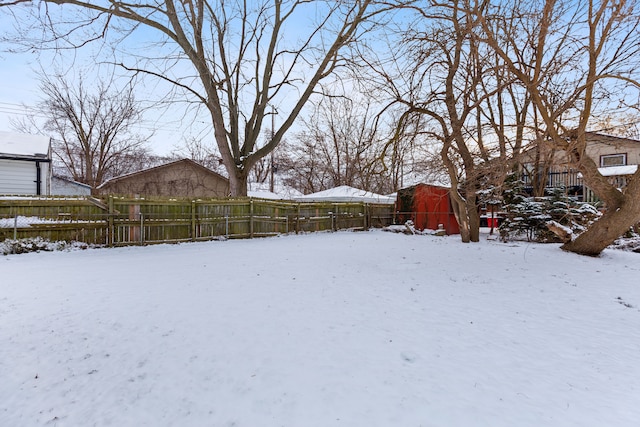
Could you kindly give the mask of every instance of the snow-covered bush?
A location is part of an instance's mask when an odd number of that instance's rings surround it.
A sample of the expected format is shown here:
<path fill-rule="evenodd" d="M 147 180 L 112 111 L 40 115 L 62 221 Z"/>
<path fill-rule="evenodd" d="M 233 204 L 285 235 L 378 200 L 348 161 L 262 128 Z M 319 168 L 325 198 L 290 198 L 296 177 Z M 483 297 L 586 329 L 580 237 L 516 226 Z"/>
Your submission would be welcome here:
<path fill-rule="evenodd" d="M 587 203 L 580 202 L 575 198 L 567 195 L 564 189 L 560 187 L 552 189 L 548 196 L 535 198 L 524 195 L 518 181 L 512 181 L 509 190 L 505 192 L 504 218 L 499 228 L 501 239 L 505 241 L 523 239 L 540 242 L 561 242 L 560 238 L 546 226 L 551 223 L 556 227 L 563 227 L 574 236 L 582 232 L 601 215 L 595 207 Z"/>
<path fill-rule="evenodd" d="M 615 241 L 611 248 L 618 249 L 640 253 L 640 232 L 638 232 L 640 225 L 630 228 L 628 232 Z"/>
<path fill-rule="evenodd" d="M 20 239 L 8 239 L 0 243 L 0 254 L 4 255 L 15 254 L 19 254 L 31 252 L 48 251 L 79 249 L 85 249 L 89 247 L 86 243 L 78 242 L 72 242 L 58 241 L 52 242 L 39 237 L 34 238 Z"/>

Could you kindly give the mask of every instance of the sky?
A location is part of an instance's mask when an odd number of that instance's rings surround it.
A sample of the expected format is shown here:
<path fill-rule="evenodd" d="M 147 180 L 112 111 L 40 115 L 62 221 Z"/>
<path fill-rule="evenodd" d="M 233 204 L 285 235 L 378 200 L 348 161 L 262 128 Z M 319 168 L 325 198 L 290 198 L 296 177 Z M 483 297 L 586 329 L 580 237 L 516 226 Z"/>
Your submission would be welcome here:
<path fill-rule="evenodd" d="M 31 70 L 33 60 L 29 54 L 21 55 L 16 54 L 0 53 L 0 58 L 2 65 L 0 68 L 0 129 L 4 131 L 11 131 L 9 117 L 19 117 L 28 112 L 22 105 L 33 106 L 38 100 L 37 83 Z"/>
<path fill-rule="evenodd" d="M 351 427 L 401 426 L 548 427 L 636 427 L 640 416 L 640 298 L 638 253 L 608 249 L 597 259 L 563 252 L 557 244 L 501 243 L 483 234 L 479 244 L 462 244 L 459 236 L 407 235 L 376 230 L 365 232 L 320 233 L 257 239 L 35 253 L 0 257 L 0 425 L 41 426 L 109 425 L 128 426 L 169 426 L 202 425 L 246 427 L 260 426 Z"/>
<path fill-rule="evenodd" d="M 4 65 L 0 69 L 0 130 L 11 132 L 17 131 L 12 125 L 12 121 L 18 121 L 29 116 L 34 116 L 43 119 L 34 112 L 34 107 L 42 100 L 38 89 L 39 79 L 37 72 L 39 65 L 34 54 L 14 54 L 0 53 L 0 59 Z M 191 135 L 193 130 L 199 126 L 192 126 L 181 122 L 181 113 L 177 111 L 167 112 L 163 109 L 157 108 L 146 112 L 143 120 L 136 131 L 143 135 L 151 136 L 150 145 L 155 153 L 162 155 L 168 154 L 181 145 L 185 135 Z M 196 129 L 194 136 L 201 135 L 201 129 Z"/>
<path fill-rule="evenodd" d="M 38 75 L 42 63 L 50 62 L 50 59 L 39 59 L 35 53 L 14 53 L 0 52 L 0 60 L 3 64 L 0 68 L 0 130 L 11 132 L 17 131 L 12 125 L 12 121 L 19 121 L 30 116 L 34 116 L 39 119 L 43 118 L 35 113 L 34 108 L 42 99 L 38 89 L 40 79 Z M 182 111 L 178 110 L 166 112 L 164 108 L 153 108 L 144 113 L 144 119 L 136 131 L 143 135 L 150 136 L 150 145 L 156 154 L 165 155 L 180 147 L 185 136 L 201 136 L 207 126 L 199 120 L 195 125 L 182 121 Z M 83 58 L 76 58 L 77 62 L 82 63 Z M 138 99 L 144 98 L 145 94 L 140 94 Z M 46 53 L 42 56 L 49 58 Z"/>
<path fill-rule="evenodd" d="M 171 50 L 168 44 L 161 46 L 157 43 L 159 35 L 156 31 L 141 27 L 122 41 L 120 32 L 112 29 L 108 32 L 109 40 L 118 40 L 105 47 L 98 41 L 79 49 L 58 52 L 56 58 L 51 51 L 32 51 L 25 53 L 8 52 L 15 49 L 15 43 L 0 44 L 0 59 L 3 65 L 0 71 L 0 130 L 12 131 L 10 121 L 29 114 L 32 107 L 40 101 L 37 71 L 42 68 L 45 73 L 55 70 L 62 70 L 65 75 L 72 78 L 74 73 L 96 74 L 95 64 L 104 61 L 123 62 L 131 67 L 138 60 L 146 61 L 150 57 L 163 57 Z M 185 114 L 185 103 L 167 108 L 158 104 L 167 100 L 168 86 L 147 77 L 139 88 L 137 99 L 154 106 L 146 111 L 144 120 L 136 131 L 142 134 L 155 133 L 151 138 L 151 147 L 157 154 L 166 154 L 190 137 L 206 137 L 212 142 L 210 118 L 206 113 L 195 114 L 193 108 Z M 280 40 L 281 44 L 296 41 L 313 28 L 309 23 L 322 17 L 322 10 L 318 3 L 300 6 L 298 15 L 294 15 L 286 30 L 287 37 Z M 298 89 L 285 87 L 275 101 L 277 110 L 276 125 L 284 120 L 298 95 Z M 0 27 L 4 32 L 0 37 L 11 33 L 15 20 L 7 13 L 8 9 L 0 9 Z M 66 6 L 62 8 L 51 6 L 51 13 L 54 20 L 59 16 L 68 21 L 73 9 Z M 194 75 L 192 65 L 184 67 L 178 63 L 178 76 Z M 295 78 L 312 71 L 304 63 L 290 78 Z M 36 26 L 28 31 L 29 37 L 38 37 L 40 29 Z M 185 80 L 185 84 L 197 87 L 197 80 Z M 287 56 L 282 56 L 279 66 L 286 67 Z M 25 26 L 26 18 L 18 16 L 21 28 Z M 239 26 L 240 22 L 234 21 L 231 26 Z M 150 68 L 157 66 L 165 67 L 156 62 Z M 253 102 L 252 95 L 248 94 L 249 102 Z M 99 73 L 104 73 L 106 67 L 102 67 Z M 114 29 L 119 25 L 114 21 Z"/>
<path fill-rule="evenodd" d="M 99 75 L 105 75 L 113 69 L 101 63 L 114 61 L 114 54 L 99 43 L 94 43 L 80 49 L 54 52 L 45 50 L 39 51 L 16 51 L 14 43 L 0 43 L 0 60 L 3 64 L 0 68 L 0 131 L 15 131 L 11 122 L 34 115 L 33 107 L 41 101 L 39 88 L 39 72 L 63 72 L 67 78 L 74 78 L 74 74 L 83 74 L 89 81 Z M 147 79 L 138 84 L 136 98 L 146 110 L 142 120 L 134 132 L 149 137 L 149 145 L 154 153 L 164 155 L 182 147 L 184 140 L 191 137 L 202 138 L 210 137 L 210 123 L 206 117 L 195 115 L 192 111 L 185 113 L 184 103 L 170 106 L 163 104 L 169 89 L 153 79 Z M 151 51 L 143 49 L 152 37 L 152 32 L 143 28 L 139 30 L 125 43 L 118 43 L 115 50 L 121 53 L 125 46 L 133 52 L 139 54 L 147 54 Z M 5 35 L 9 33 L 17 21 L 7 14 L 5 9 L 0 9 L 0 25 Z M 120 80 L 125 85 L 129 80 L 125 71 L 117 67 L 115 74 L 125 77 Z M 130 65 L 135 56 L 128 56 Z M 25 18 L 18 18 L 18 22 L 25 22 Z M 215 145 L 211 138 L 210 145 Z"/>
<path fill-rule="evenodd" d="M 114 57 L 107 54 L 109 50 L 97 43 L 78 50 L 70 50 L 61 55 L 61 61 L 53 61 L 51 53 L 33 51 L 22 53 L 8 52 L 15 49 L 16 45 L 9 43 L 0 44 L 0 60 L 3 64 L 0 68 L 0 130 L 11 131 L 10 118 L 19 119 L 30 113 L 30 108 L 39 101 L 37 69 L 44 68 L 46 73 L 55 66 L 74 71 L 87 68 L 96 63 L 92 55 L 100 51 L 102 60 Z M 158 154 L 167 154 L 183 144 L 184 140 L 190 138 L 205 138 L 213 147 L 210 120 L 207 114 L 196 115 L 192 110 L 185 114 L 182 104 L 168 110 L 156 104 L 145 113 L 145 118 L 136 131 L 141 134 L 150 136 L 150 147 Z M 155 36 L 153 31 L 146 29 L 135 33 L 122 43 L 115 45 L 115 51 L 121 53 L 126 50 L 129 54 L 141 57 L 153 55 L 159 47 L 151 44 Z M 287 38 L 296 39 L 289 34 L 308 31 L 308 23 L 321 15 L 316 2 L 307 6 L 307 15 L 302 14 L 293 21 L 293 25 L 288 29 Z M 166 101 L 167 88 L 147 80 L 140 90 L 138 99 L 151 102 Z M 297 95 L 295 90 L 280 99 L 276 107 L 279 113 L 276 117 L 276 126 L 283 121 L 287 110 Z M 13 26 L 12 18 L 8 13 L 8 8 L 0 8 L 0 40 Z M 628 102 L 637 104 L 637 91 L 629 96 Z M 606 99 L 602 101 L 608 113 L 611 100 Z M 619 100 L 614 100 L 616 114 L 620 112 Z M 406 18 L 401 15 L 394 17 L 399 23 Z M 33 35 L 37 35 L 39 30 L 36 26 L 33 30 Z M 110 36 L 117 37 L 116 31 L 111 31 Z M 375 36 L 369 42 L 375 46 Z M 303 68 L 300 74 L 311 71 Z M 380 52 L 387 52 L 385 46 Z M 595 124 L 597 130 L 599 126 L 596 119 Z M 293 128 L 288 135 L 297 129 Z M 627 120 L 623 117 L 619 120 Z"/>

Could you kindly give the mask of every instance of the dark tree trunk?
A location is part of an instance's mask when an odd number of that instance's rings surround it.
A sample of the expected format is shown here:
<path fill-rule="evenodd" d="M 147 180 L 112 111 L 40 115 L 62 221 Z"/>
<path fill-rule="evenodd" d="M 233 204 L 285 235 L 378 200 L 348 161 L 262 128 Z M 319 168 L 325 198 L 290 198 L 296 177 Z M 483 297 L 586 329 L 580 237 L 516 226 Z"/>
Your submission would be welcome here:
<path fill-rule="evenodd" d="M 470 239 L 471 242 L 480 242 L 480 216 L 478 211 L 477 202 L 477 197 L 474 193 L 472 196 L 467 196 L 467 209 L 469 221 L 469 225 Z"/>
<path fill-rule="evenodd" d="M 625 196 L 622 202 L 617 206 L 609 206 L 602 217 L 591 226 L 583 233 L 574 240 L 563 245 L 562 249 L 568 251 L 584 255 L 597 256 L 607 247 L 612 244 L 615 240 L 623 235 L 632 227 L 640 222 L 640 170 L 630 179 L 624 192 Z"/>

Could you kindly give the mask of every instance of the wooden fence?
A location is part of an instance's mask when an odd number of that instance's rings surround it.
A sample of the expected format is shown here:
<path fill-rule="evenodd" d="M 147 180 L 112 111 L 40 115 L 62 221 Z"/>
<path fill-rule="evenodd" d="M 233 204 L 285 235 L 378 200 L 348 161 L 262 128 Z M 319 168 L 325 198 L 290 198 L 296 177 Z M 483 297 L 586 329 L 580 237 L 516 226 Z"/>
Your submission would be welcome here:
<path fill-rule="evenodd" d="M 0 198 L 0 240 L 39 237 L 53 241 L 75 241 L 108 246 L 207 240 L 219 238 L 248 238 L 270 236 L 279 234 L 348 229 L 365 229 L 389 225 L 393 220 L 393 205 L 383 205 L 360 203 L 301 203 L 251 198 L 196 200 L 164 199 L 138 199 L 111 197 L 103 201 L 94 198 L 46 197 Z"/>

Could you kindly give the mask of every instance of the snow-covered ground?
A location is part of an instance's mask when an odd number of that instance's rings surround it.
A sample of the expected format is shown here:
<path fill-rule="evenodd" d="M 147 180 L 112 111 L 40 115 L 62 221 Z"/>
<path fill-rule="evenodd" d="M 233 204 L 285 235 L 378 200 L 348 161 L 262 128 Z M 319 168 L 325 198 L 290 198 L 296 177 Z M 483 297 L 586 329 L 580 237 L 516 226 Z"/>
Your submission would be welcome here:
<path fill-rule="evenodd" d="M 328 233 L 261 239 L 0 256 L 0 426 L 9 426 L 415 426 L 598 426 L 639 426 L 640 420 L 640 260 L 637 253 L 608 250 L 598 259 L 562 252 L 557 245 L 484 241 L 478 244 L 462 244 L 457 236 L 406 235 L 375 231 Z"/>

